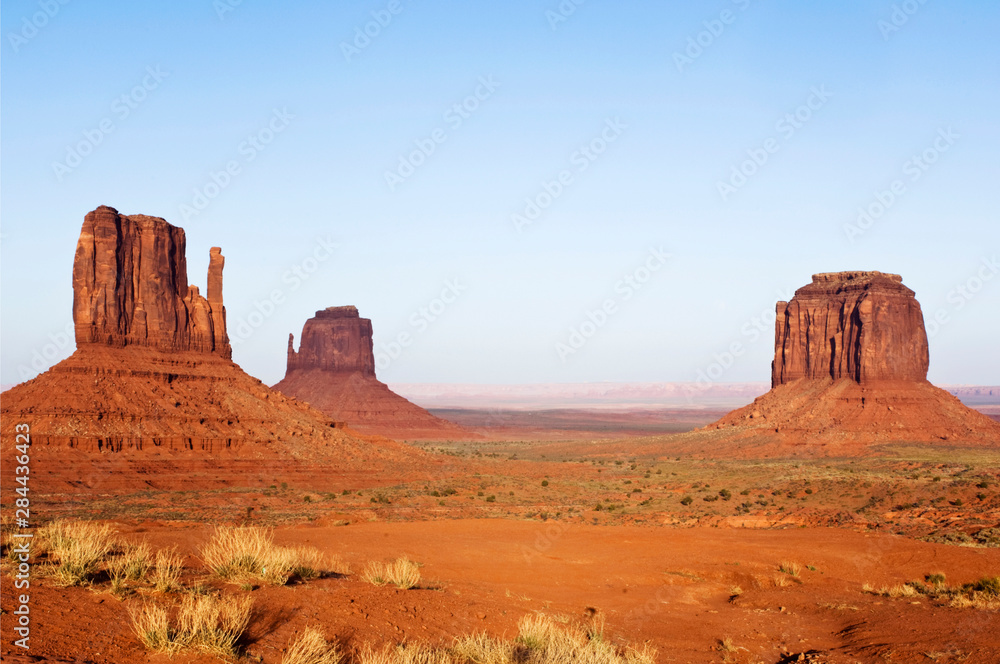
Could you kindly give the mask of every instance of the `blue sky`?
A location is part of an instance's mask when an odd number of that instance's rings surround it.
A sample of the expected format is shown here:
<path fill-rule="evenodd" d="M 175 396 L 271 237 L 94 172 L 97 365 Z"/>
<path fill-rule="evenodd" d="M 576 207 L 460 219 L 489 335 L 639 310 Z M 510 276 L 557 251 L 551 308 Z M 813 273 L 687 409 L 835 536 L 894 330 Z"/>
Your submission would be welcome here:
<path fill-rule="evenodd" d="M 213 0 L 157 2 L 4 1 L 1 10 L 2 291 L 0 383 L 14 383 L 73 351 L 62 337 L 71 317 L 71 262 L 83 215 L 99 205 L 165 218 L 187 230 L 189 281 L 204 286 L 209 247 L 220 245 L 227 258 L 224 293 L 236 362 L 269 384 L 283 377 L 286 338 L 319 308 L 352 303 L 373 320 L 380 378 L 390 382 L 514 383 L 608 381 L 769 380 L 774 305 L 819 272 L 864 268 L 899 273 L 916 293 L 931 324 L 931 380 L 995 385 L 1000 377 L 1000 269 L 996 155 L 1000 153 L 1000 7 L 987 1 L 795 3 L 722 0 L 696 3 L 529 1 L 481 3 L 410 0 L 339 3 Z"/>

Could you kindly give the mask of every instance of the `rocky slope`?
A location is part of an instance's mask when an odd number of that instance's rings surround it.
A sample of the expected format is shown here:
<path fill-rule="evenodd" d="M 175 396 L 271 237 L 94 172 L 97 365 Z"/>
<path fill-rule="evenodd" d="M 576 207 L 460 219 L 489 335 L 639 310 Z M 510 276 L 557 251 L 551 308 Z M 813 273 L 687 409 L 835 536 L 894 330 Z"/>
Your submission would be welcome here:
<path fill-rule="evenodd" d="M 237 458 L 325 464 L 332 470 L 378 469 L 374 461 L 411 461 L 420 456 L 416 450 L 388 441 L 363 440 L 317 410 L 272 390 L 231 361 L 222 300 L 222 252 L 211 249 L 207 298 L 187 283 L 184 231 L 156 217 L 119 215 L 113 208 L 101 207 L 86 216 L 75 256 L 73 282 L 77 351 L 44 373 L 3 393 L 0 420 L 5 450 L 14 443 L 14 426 L 26 423 L 30 427 L 35 478 L 48 479 L 50 489 L 93 485 L 97 478 L 124 486 L 150 480 L 132 475 L 137 463 L 149 472 L 148 459 L 160 460 L 153 475 L 161 487 L 168 476 L 179 482 L 190 481 L 183 470 L 206 459 Z M 240 482 L 233 468 L 222 465 L 212 472 Z"/>
<path fill-rule="evenodd" d="M 708 429 L 725 432 L 725 439 L 771 448 L 777 452 L 800 446 L 810 453 L 848 454 L 878 443 L 937 443 L 1000 446 L 1000 424 L 962 404 L 956 397 L 926 381 L 929 358 L 928 345 L 921 308 L 912 291 L 902 285 L 902 277 L 876 272 L 843 272 L 815 275 L 811 284 L 797 291 L 791 302 L 777 304 L 775 355 L 772 367 L 772 390 L 745 407 L 732 412 Z"/>
<path fill-rule="evenodd" d="M 375 376 L 371 320 L 361 318 L 355 306 L 322 309 L 304 324 L 299 351 L 294 351 L 294 335 L 289 335 L 287 372 L 284 379 L 273 386 L 274 390 L 309 403 L 330 417 L 359 430 L 400 439 L 450 439 L 475 437 L 470 432 L 457 425 L 437 417 L 393 392 Z"/>

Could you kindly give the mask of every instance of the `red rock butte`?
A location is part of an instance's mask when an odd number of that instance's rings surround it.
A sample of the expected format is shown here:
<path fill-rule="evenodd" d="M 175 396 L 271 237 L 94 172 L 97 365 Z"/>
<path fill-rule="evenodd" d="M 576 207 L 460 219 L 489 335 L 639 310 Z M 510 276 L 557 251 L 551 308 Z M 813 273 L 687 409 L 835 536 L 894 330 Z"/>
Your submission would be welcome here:
<path fill-rule="evenodd" d="M 793 448 L 805 454 L 827 455 L 860 453 L 873 445 L 885 443 L 938 443 L 1000 446 L 1000 424 L 962 404 L 956 397 L 928 383 L 929 349 L 921 308 L 913 291 L 903 285 L 901 276 L 873 271 L 815 274 L 810 284 L 798 290 L 790 302 L 778 302 L 771 391 L 728 415 L 708 429 L 724 432 L 726 440 L 781 455 Z"/>
<path fill-rule="evenodd" d="M 127 485 L 163 486 L 165 482 L 190 481 L 194 466 L 214 468 L 211 481 L 230 483 L 234 475 L 253 484 L 264 471 L 259 459 L 270 458 L 283 462 L 326 463 L 335 458 L 337 471 L 371 470 L 375 459 L 412 460 L 421 453 L 389 441 L 363 441 L 317 410 L 273 391 L 232 362 L 222 297 L 223 257 L 219 248 L 210 249 L 207 298 L 187 282 L 184 231 L 157 217 L 123 215 L 104 205 L 86 215 L 75 254 L 73 270 L 73 312 L 78 349 L 44 373 L 3 393 L 0 423 L 6 445 L 12 444 L 15 424 L 30 425 L 34 461 L 51 458 L 33 471 L 36 482 L 49 479 L 66 487 L 121 488 Z M 219 454 L 227 457 L 224 473 L 218 463 Z"/>
<path fill-rule="evenodd" d="M 814 275 L 812 283 L 798 290 L 790 303 L 777 303 L 775 360 L 772 366 L 772 386 L 782 385 L 802 378 L 850 378 L 861 384 L 881 380 L 921 381 L 926 379 L 929 363 L 928 341 L 920 305 L 913 291 L 902 285 L 902 276 L 872 271 L 831 273 Z"/>
<path fill-rule="evenodd" d="M 345 422 L 353 429 L 400 439 L 465 439 L 476 436 L 460 426 L 437 417 L 393 392 L 376 378 L 371 321 L 360 317 L 355 306 L 339 306 L 317 311 L 315 316 L 304 323 L 299 351 L 294 350 L 294 334 L 289 334 L 286 377 L 272 387 L 283 394 L 305 401 L 330 417 Z"/>

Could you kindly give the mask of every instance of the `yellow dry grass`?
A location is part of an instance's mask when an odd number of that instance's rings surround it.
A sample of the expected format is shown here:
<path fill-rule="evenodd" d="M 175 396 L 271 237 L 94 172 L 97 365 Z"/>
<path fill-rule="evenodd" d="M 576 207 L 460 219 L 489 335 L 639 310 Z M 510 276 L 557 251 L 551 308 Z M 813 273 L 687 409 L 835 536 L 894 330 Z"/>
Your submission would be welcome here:
<path fill-rule="evenodd" d="M 339 664 L 341 657 L 335 645 L 327 642 L 320 631 L 314 628 L 306 628 L 288 648 L 281 661 L 282 664 Z"/>
<path fill-rule="evenodd" d="M 180 587 L 179 579 L 183 566 L 183 558 L 177 554 L 176 549 L 172 548 L 158 551 L 156 556 L 154 568 L 150 580 L 155 590 L 161 593 L 165 593 Z"/>
<path fill-rule="evenodd" d="M 415 587 L 419 584 L 421 577 L 418 564 L 403 556 L 390 563 L 384 563 L 373 561 L 368 564 L 362 573 L 362 579 L 369 583 L 380 586 L 386 585 L 391 583 L 400 589 L 410 589 Z"/>
<path fill-rule="evenodd" d="M 385 649 L 377 651 L 367 647 L 360 650 L 357 660 L 361 664 L 464 664 L 471 662 L 480 664 L 654 664 L 657 652 L 649 646 L 620 648 L 605 640 L 599 626 L 587 629 L 560 626 L 550 617 L 542 615 L 527 615 L 520 620 L 518 636 L 511 640 L 497 639 L 483 633 L 457 638 L 450 647 L 438 648 L 418 644 Z"/>
<path fill-rule="evenodd" d="M 238 645 L 249 623 L 253 599 L 249 597 L 200 595 L 188 594 L 184 598 L 177 612 L 175 625 L 171 625 L 168 609 L 156 604 L 146 604 L 129 610 L 134 630 L 142 643 L 153 652 L 172 653 L 185 649 L 199 650 L 223 657 L 234 657 L 238 655 Z"/>
<path fill-rule="evenodd" d="M 259 579 L 271 585 L 283 585 L 296 576 L 304 580 L 314 578 L 321 574 L 326 564 L 325 556 L 313 547 L 286 547 L 276 546 L 273 541 L 273 532 L 269 529 L 257 527 L 238 527 L 220 526 L 216 530 L 211 540 L 201 551 L 202 558 L 208 568 L 219 578 L 240 582 L 250 579 Z"/>
<path fill-rule="evenodd" d="M 39 534 L 50 556 L 57 564 L 54 574 L 60 584 L 69 586 L 87 583 L 99 569 L 101 563 L 112 549 L 114 545 L 113 532 L 110 526 L 87 521 L 70 522 L 58 520 L 41 529 Z"/>

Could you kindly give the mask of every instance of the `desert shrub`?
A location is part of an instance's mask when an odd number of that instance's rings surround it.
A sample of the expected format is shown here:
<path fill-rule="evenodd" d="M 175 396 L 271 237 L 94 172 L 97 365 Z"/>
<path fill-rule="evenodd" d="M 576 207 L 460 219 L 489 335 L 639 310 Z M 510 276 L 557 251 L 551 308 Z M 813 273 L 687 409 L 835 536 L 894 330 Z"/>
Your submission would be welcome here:
<path fill-rule="evenodd" d="M 794 577 L 798 577 L 801 572 L 801 567 L 798 563 L 790 562 L 785 561 L 787 562 L 782 562 L 779 566 L 779 571 Z"/>
<path fill-rule="evenodd" d="M 727 501 L 731 499 L 732 497 L 732 493 L 727 489 L 723 489 L 719 491 L 719 495 L 722 499 Z"/>
<path fill-rule="evenodd" d="M 137 544 L 127 543 L 123 545 L 120 554 L 107 564 L 107 569 L 111 584 L 112 592 L 119 593 L 125 590 L 126 581 L 140 581 L 144 579 L 152 564 L 152 555 L 148 544 L 144 542 Z"/>
<path fill-rule="evenodd" d="M 940 586 L 944 584 L 946 580 L 946 575 L 943 573 L 933 573 L 925 576 L 926 581 L 931 584 Z"/>
<path fill-rule="evenodd" d="M 219 526 L 209 544 L 201 550 L 202 559 L 211 571 L 220 578 L 239 582 L 255 578 L 273 585 L 285 585 L 294 575 L 304 580 L 319 576 L 324 561 L 322 553 L 312 547 L 281 547 L 273 544 L 273 533 L 268 529 L 257 527 L 237 527 Z"/>
<path fill-rule="evenodd" d="M 690 496 L 686 496 L 681 499 L 681 504 L 687 506 L 692 504 L 694 499 Z"/>
<path fill-rule="evenodd" d="M 152 574 L 150 579 L 156 591 L 164 593 L 179 587 L 179 579 L 183 564 L 183 558 L 177 554 L 176 549 L 172 548 L 158 551 L 156 557 Z"/>
<path fill-rule="evenodd" d="M 42 529 L 40 535 L 43 539 L 51 557 L 57 564 L 55 575 L 60 584 L 69 586 L 78 585 L 89 582 L 99 569 L 100 564 L 114 547 L 113 530 L 107 524 L 101 525 L 87 521 L 69 522 L 58 520 Z"/>
<path fill-rule="evenodd" d="M 314 628 L 306 628 L 289 647 L 281 660 L 282 664 L 339 664 L 341 658 L 335 646 L 327 642 L 320 631 Z"/>
<path fill-rule="evenodd" d="M 130 608 L 129 612 L 133 627 L 139 639 L 147 649 L 156 652 L 171 653 L 180 646 L 173 639 L 174 634 L 170 627 L 167 610 L 163 607 L 151 604 L 147 604 L 138 609 Z"/>
<path fill-rule="evenodd" d="M 154 604 L 146 604 L 139 608 L 129 608 L 134 630 L 142 643 L 153 652 L 173 653 L 184 648 L 200 650 L 222 657 L 234 657 L 238 655 L 238 644 L 245 632 L 250 620 L 252 597 L 220 597 L 191 593 L 185 596 L 177 613 L 176 626 L 171 626 L 167 609 Z"/>
<path fill-rule="evenodd" d="M 253 598 L 246 596 L 239 597 L 231 596 L 220 598 L 210 595 L 200 596 L 188 593 L 183 600 L 178 615 L 177 641 L 185 647 L 199 649 L 222 656 L 236 656 L 237 646 L 249 623 Z"/>
<path fill-rule="evenodd" d="M 486 497 L 486 502 L 490 502 L 491 503 L 496 501 L 496 496 L 494 495 L 490 495 Z"/>
<path fill-rule="evenodd" d="M 549 486 L 549 481 L 547 480 L 542 480 L 541 485 L 542 487 L 546 487 Z"/>
<path fill-rule="evenodd" d="M 1000 598 L 1000 577 L 984 577 L 974 582 L 963 586 L 963 590 L 974 592 L 982 593 L 993 597 Z"/>
<path fill-rule="evenodd" d="M 392 583 L 400 589 L 410 589 L 416 587 L 420 581 L 419 566 L 404 556 L 390 563 L 382 563 L 373 561 L 368 564 L 362 573 L 363 580 L 374 585 L 382 586 Z"/>

